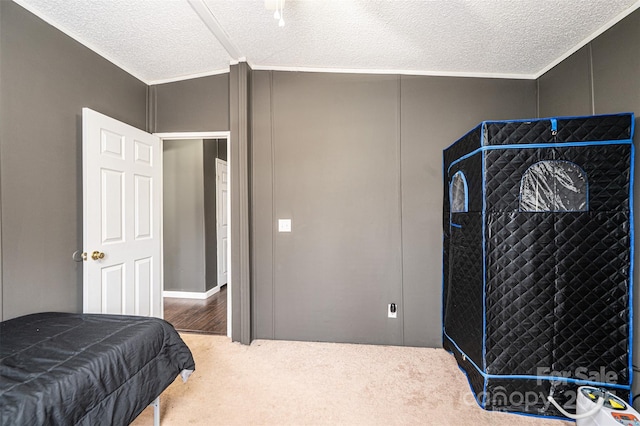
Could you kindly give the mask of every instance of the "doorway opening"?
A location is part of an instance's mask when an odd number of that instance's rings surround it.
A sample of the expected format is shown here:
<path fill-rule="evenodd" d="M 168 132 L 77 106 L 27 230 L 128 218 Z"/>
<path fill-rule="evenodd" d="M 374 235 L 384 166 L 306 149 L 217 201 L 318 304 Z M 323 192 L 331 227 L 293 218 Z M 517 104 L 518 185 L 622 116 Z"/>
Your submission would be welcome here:
<path fill-rule="evenodd" d="M 161 138 L 163 170 L 162 218 L 163 228 L 163 294 L 164 318 L 171 323 L 180 331 L 184 331 L 231 336 L 231 293 L 229 227 L 228 155 L 229 151 L 229 132 L 199 132 L 195 133 L 169 133 L 155 134 Z"/>

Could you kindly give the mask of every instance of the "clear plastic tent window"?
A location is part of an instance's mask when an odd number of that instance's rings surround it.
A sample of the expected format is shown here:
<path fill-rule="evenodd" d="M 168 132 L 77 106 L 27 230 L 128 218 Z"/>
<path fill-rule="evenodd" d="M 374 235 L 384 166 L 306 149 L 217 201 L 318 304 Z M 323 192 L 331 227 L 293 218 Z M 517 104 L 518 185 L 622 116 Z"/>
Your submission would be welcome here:
<path fill-rule="evenodd" d="M 457 171 L 452 178 L 450 189 L 451 211 L 452 213 L 467 212 L 468 208 L 467 183 L 464 175 L 461 171 Z"/>
<path fill-rule="evenodd" d="M 588 211 L 587 198 L 588 183 L 586 174 L 583 169 L 574 163 L 566 161 L 541 161 L 530 167 L 523 175 L 520 188 L 520 211 L 527 212 L 535 212 Z"/>

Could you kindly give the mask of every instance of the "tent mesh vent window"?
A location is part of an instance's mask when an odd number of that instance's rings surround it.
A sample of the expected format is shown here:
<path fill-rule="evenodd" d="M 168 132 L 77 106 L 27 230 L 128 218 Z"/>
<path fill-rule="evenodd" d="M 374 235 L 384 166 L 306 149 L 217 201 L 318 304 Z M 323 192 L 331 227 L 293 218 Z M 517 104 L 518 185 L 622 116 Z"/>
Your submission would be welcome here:
<path fill-rule="evenodd" d="M 523 175 L 520 188 L 520 211 L 527 212 L 570 212 L 587 211 L 587 176 L 583 169 L 574 163 L 566 161 L 541 161 L 531 166 Z"/>

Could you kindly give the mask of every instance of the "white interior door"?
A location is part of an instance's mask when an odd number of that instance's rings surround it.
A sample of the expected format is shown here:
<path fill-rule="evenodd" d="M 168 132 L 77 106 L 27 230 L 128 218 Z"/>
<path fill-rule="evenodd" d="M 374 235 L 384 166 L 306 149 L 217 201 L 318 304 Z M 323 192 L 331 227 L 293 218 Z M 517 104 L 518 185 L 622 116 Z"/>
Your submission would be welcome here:
<path fill-rule="evenodd" d="M 83 271 L 83 298 L 84 312 L 151 316 L 162 317 L 161 234 L 161 192 L 162 167 L 159 138 L 84 107 L 83 112 L 83 243 L 86 254 Z"/>
<path fill-rule="evenodd" d="M 216 217 L 217 253 L 218 287 L 227 283 L 228 261 L 228 181 L 227 162 L 216 158 Z"/>

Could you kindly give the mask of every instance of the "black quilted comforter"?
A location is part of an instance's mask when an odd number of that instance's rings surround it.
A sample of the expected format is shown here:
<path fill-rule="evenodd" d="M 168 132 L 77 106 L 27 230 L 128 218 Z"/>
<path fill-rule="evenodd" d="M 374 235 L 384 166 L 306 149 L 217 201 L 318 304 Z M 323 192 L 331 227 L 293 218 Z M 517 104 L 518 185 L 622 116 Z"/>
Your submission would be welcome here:
<path fill-rule="evenodd" d="M 126 425 L 138 416 L 182 371 L 196 369 L 191 353 L 171 324 L 156 318 L 124 316 L 52 313 L 40 313 L 13 319 L 0 323 L 0 425 Z"/>

